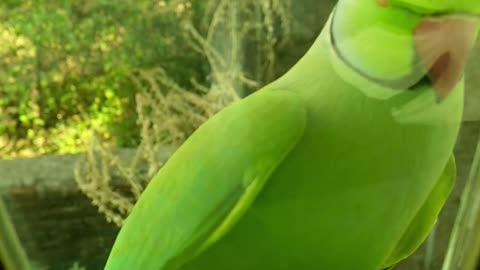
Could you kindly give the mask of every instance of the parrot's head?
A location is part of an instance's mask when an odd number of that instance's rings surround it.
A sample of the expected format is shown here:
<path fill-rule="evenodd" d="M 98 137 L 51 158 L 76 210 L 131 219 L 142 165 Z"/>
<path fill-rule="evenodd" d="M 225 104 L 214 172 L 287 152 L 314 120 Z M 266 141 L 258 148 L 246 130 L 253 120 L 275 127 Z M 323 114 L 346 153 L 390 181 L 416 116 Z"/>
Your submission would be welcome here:
<path fill-rule="evenodd" d="M 335 48 L 342 59 L 358 72 L 371 79 L 392 88 L 415 90 L 428 84 L 429 88 L 433 88 L 440 98 L 445 98 L 463 77 L 464 68 L 478 33 L 480 17 L 480 0 L 340 0 L 334 14 L 331 29 L 331 35 Z"/>

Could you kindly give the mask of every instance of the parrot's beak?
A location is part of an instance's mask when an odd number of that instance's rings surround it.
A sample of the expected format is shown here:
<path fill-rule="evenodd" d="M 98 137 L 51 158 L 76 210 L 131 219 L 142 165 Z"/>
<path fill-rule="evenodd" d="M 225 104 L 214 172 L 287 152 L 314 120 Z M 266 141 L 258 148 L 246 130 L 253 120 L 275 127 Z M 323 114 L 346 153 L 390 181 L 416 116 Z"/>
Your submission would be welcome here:
<path fill-rule="evenodd" d="M 427 72 L 440 99 L 446 98 L 452 90 L 463 76 L 464 69 L 473 46 L 477 33 L 479 20 L 475 17 L 470 17 L 454 15 L 439 17 L 427 17 L 421 20 L 415 31 L 414 37 L 417 54 L 421 64 Z"/>

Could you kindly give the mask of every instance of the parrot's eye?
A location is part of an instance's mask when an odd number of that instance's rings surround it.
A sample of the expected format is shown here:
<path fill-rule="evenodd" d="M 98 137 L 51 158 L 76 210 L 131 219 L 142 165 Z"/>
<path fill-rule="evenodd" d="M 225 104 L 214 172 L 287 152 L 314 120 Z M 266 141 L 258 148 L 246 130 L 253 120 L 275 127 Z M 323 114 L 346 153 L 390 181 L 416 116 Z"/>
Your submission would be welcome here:
<path fill-rule="evenodd" d="M 377 4 L 382 7 L 388 7 L 389 5 L 389 0 L 376 0 Z"/>

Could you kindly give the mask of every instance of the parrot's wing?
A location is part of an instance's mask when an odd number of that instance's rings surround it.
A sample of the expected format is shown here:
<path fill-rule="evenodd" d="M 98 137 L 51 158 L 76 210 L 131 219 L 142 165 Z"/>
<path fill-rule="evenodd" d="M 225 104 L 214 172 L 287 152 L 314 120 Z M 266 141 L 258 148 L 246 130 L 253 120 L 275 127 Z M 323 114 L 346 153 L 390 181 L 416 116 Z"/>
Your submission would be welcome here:
<path fill-rule="evenodd" d="M 384 267 L 391 266 L 411 255 L 421 244 L 427 237 L 434 225 L 440 212 L 453 188 L 456 176 L 456 169 L 454 157 L 452 156 L 446 166 L 443 173 L 425 202 L 412 221 L 394 250 L 390 255 L 389 259 L 385 262 Z"/>
<path fill-rule="evenodd" d="M 140 198 L 119 234 L 111 253 L 105 269 L 174 269 L 185 260 L 189 259 L 221 236 L 233 225 L 249 206 L 271 174 L 295 146 L 303 134 L 306 123 L 306 112 L 302 99 L 294 93 L 282 90 L 270 90 L 264 89 L 228 107 L 205 123 L 183 144 L 154 178 Z"/>

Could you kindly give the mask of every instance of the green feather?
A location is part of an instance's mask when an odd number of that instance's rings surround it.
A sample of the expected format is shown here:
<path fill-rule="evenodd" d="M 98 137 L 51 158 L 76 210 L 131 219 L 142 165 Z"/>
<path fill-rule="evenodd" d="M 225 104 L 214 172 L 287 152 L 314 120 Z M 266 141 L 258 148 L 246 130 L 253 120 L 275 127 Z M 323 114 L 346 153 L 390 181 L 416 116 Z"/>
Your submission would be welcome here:
<path fill-rule="evenodd" d="M 389 0 L 393 6 L 401 7 L 417 13 L 424 14 L 441 14 L 457 12 L 458 13 L 463 13 L 479 15 L 480 13 L 480 1 L 464 0 L 433 0 Z"/>
<path fill-rule="evenodd" d="M 273 171 L 295 145 L 303 133 L 306 116 L 300 98 L 291 92 L 263 90 L 224 110 L 198 129 L 189 139 L 172 157 L 148 186 L 133 210 L 116 240 L 105 269 L 156 269 L 171 268 L 196 254 L 199 248 L 204 248 L 222 235 L 242 215 Z M 203 243 L 208 240 L 208 244 Z"/>
<path fill-rule="evenodd" d="M 442 175 L 420 210 L 419 210 L 409 226 L 406 230 L 401 239 L 390 256 L 384 264 L 386 266 L 394 265 L 411 255 L 422 243 L 426 238 L 433 227 L 442 208 L 453 188 L 456 175 L 456 170 L 454 158 L 452 157 L 446 167 Z"/>

